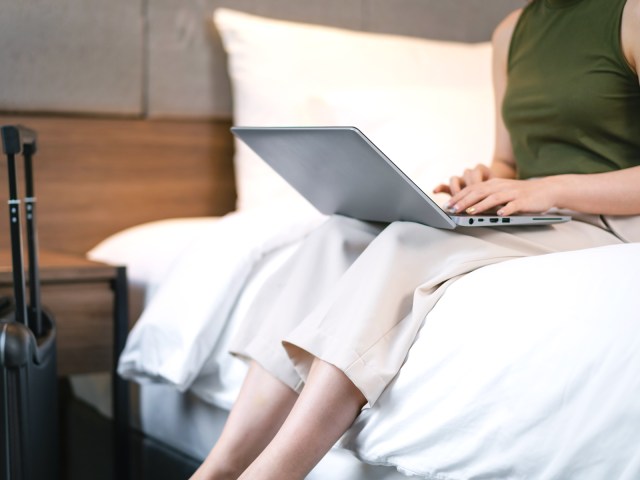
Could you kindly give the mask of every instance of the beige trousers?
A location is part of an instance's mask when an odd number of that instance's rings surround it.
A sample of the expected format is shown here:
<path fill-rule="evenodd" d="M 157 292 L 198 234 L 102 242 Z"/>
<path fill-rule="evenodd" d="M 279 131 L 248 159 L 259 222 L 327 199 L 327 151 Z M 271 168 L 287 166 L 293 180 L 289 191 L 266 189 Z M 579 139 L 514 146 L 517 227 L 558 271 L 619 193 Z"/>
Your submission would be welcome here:
<path fill-rule="evenodd" d="M 614 244 L 623 243 L 598 216 L 586 216 L 568 223 L 539 227 L 467 228 L 448 231 L 408 222 L 398 222 L 387 225 L 375 224 L 334 216 L 309 236 L 290 261 L 275 274 L 259 293 L 231 347 L 232 354 L 256 361 L 292 389 L 301 391 L 313 360 L 317 357 L 336 366 L 346 374 L 372 405 L 399 370 L 426 316 L 450 284 L 462 275 L 483 266 L 514 258 Z M 487 284 L 487 294 L 491 293 L 491 286 Z"/>

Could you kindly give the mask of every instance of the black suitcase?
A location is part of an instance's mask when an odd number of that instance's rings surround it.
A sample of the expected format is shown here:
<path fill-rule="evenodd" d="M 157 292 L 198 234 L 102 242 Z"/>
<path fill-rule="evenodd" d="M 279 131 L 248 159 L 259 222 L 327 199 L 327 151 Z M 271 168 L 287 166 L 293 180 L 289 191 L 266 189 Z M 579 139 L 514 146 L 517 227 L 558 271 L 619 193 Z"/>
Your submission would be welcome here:
<path fill-rule="evenodd" d="M 54 480 L 58 478 L 58 453 L 59 449 L 57 394 L 56 349 L 56 332 L 55 321 L 51 314 L 41 309 L 40 302 L 36 230 L 35 225 L 35 200 L 32 175 L 32 158 L 36 151 L 36 135 L 33 131 L 21 126 L 1 126 L 3 153 L 7 156 L 9 188 L 9 212 L 14 298 L 3 298 L 0 307 L 0 480 Z M 27 305 L 21 232 L 20 203 L 18 199 L 16 157 L 21 154 L 24 160 L 26 228 L 27 232 L 27 248 L 29 259 L 29 305 Z"/>

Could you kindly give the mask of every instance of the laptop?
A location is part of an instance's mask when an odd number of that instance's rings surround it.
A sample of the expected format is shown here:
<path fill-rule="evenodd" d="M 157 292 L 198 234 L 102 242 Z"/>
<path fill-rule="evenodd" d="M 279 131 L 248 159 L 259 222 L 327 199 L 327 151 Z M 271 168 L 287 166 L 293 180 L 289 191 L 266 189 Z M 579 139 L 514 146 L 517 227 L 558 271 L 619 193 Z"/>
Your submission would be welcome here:
<path fill-rule="evenodd" d="M 495 214 L 450 214 L 441 208 L 426 194 L 356 127 L 232 127 L 232 132 L 323 214 L 337 214 L 368 221 L 390 223 L 396 221 L 409 221 L 445 229 L 453 229 L 458 226 L 473 227 L 544 225 L 569 221 L 571 217 L 562 215 L 524 214 L 502 217 Z"/>

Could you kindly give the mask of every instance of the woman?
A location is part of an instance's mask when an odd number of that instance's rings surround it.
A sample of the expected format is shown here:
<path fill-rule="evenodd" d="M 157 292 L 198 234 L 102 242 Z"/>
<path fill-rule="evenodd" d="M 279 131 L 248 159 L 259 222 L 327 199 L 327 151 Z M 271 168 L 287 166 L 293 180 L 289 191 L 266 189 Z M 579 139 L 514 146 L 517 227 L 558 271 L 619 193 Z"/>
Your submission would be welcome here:
<path fill-rule="evenodd" d="M 609 216 L 640 216 L 640 0 L 536 0 L 503 20 L 494 33 L 494 84 L 498 108 L 495 156 L 490 168 L 480 165 L 435 190 L 451 194 L 449 209 L 474 214 L 498 207 L 500 216 L 559 208 L 574 211 L 574 221 L 549 227 L 528 227 L 461 229 L 451 232 L 402 221 L 385 227 L 335 216 L 306 240 L 295 257 L 272 280 L 256 300 L 249 318 L 255 321 L 238 334 L 233 352 L 250 360 L 250 369 L 221 437 L 193 479 L 303 479 L 352 423 L 364 405 L 372 405 L 400 368 L 425 315 L 452 281 L 473 269 L 510 258 L 621 243 L 625 236 L 609 227 Z"/>

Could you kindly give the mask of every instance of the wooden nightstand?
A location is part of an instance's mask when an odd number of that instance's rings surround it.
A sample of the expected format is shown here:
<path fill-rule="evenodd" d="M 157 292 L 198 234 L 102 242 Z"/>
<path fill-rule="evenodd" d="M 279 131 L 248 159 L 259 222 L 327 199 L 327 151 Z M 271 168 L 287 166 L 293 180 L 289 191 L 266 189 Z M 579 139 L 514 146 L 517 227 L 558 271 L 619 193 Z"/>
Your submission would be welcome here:
<path fill-rule="evenodd" d="M 129 453 L 128 435 L 129 401 L 128 383 L 115 376 L 117 360 L 124 346 L 128 331 L 128 302 L 126 268 L 89 261 L 83 257 L 43 251 L 39 253 L 42 305 L 55 316 L 57 328 L 58 376 L 108 371 L 113 373 L 113 409 L 116 447 L 115 478 L 124 479 L 128 477 Z M 3 250 L 0 254 L 0 295 L 13 295 L 10 253 Z"/>

